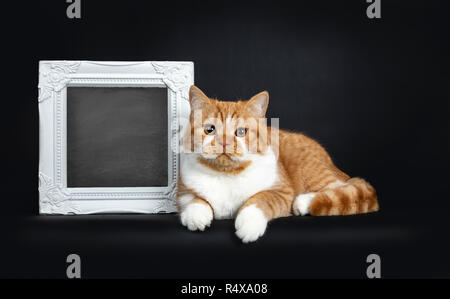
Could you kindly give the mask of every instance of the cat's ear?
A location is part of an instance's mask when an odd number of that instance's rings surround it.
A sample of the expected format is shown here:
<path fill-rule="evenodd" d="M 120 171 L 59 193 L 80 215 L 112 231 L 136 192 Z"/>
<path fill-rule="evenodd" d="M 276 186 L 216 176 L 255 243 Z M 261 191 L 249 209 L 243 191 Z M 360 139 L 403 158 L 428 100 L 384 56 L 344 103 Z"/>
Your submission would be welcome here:
<path fill-rule="evenodd" d="M 190 88 L 189 93 L 189 100 L 191 107 L 192 112 L 193 110 L 202 109 L 206 104 L 211 103 L 209 99 L 199 88 L 194 85 L 193 84 Z"/>
<path fill-rule="evenodd" d="M 269 99 L 269 94 L 267 91 L 263 91 L 252 97 L 247 103 L 246 107 L 255 115 L 262 118 L 265 117 L 266 112 L 267 110 Z"/>

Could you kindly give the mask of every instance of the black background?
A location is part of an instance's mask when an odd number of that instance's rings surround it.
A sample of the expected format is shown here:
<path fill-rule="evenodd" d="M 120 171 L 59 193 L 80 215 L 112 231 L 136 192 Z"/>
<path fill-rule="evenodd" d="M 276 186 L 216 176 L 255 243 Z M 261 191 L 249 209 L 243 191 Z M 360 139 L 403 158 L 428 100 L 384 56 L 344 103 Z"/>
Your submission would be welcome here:
<path fill-rule="evenodd" d="M 382 277 L 450 277 L 449 244 L 448 152 L 449 73 L 448 64 L 448 8 L 443 1 L 382 1 L 382 19 L 375 20 L 366 18 L 366 1 L 173 1 L 82 1 L 82 20 L 71 20 L 65 16 L 66 4 L 63 0 L 2 3 L 2 66 L 3 83 L 1 123 L 3 129 L 1 190 L 2 196 L 0 276 L 5 277 L 65 277 L 66 255 L 76 253 L 82 257 L 82 277 L 239 278 L 328 278 L 365 277 L 366 255 L 377 252 L 382 258 Z M 374 214 L 343 217 L 294 217 L 276 220 L 270 224 L 265 236 L 255 244 L 243 245 L 234 235 L 233 221 L 216 221 L 206 233 L 190 233 L 179 224 L 175 215 L 137 215 L 54 217 L 38 217 L 38 106 L 37 99 L 38 61 L 48 59 L 97 60 L 184 60 L 195 62 L 195 82 L 209 96 L 225 99 L 247 98 L 264 89 L 270 92 L 269 117 L 280 117 L 280 127 L 298 130 L 316 138 L 327 148 L 338 166 L 351 175 L 364 177 L 375 186 L 379 194 L 381 211 Z"/>

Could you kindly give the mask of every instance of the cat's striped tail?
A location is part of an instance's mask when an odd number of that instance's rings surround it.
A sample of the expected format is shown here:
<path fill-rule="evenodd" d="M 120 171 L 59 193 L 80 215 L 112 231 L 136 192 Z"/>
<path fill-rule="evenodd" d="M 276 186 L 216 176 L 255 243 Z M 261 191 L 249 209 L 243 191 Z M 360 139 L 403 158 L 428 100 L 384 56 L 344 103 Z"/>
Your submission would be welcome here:
<path fill-rule="evenodd" d="M 360 178 L 352 178 L 342 184 L 324 189 L 316 193 L 311 193 L 299 195 L 294 202 L 294 214 L 310 214 L 316 216 L 347 215 L 374 212 L 379 210 L 379 206 L 375 189 L 366 181 Z"/>

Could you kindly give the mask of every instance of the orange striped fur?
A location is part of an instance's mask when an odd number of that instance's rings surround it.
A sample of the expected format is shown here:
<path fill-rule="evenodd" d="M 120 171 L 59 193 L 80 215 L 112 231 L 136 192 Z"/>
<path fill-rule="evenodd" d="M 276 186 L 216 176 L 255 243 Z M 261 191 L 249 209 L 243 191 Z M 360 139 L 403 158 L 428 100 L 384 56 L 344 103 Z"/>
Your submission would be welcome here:
<path fill-rule="evenodd" d="M 279 217 L 309 213 L 316 216 L 345 215 L 373 212 L 379 209 L 376 192 L 370 184 L 361 178 L 351 178 L 335 166 L 325 149 L 316 141 L 302 134 L 264 127 L 266 125 L 248 126 L 249 122 L 265 116 L 269 97 L 267 92 L 262 92 L 248 101 L 228 102 L 210 99 L 198 87 L 192 86 L 190 92 L 191 111 L 190 128 L 185 134 L 184 150 L 192 151 L 195 147 L 200 148 L 201 153 L 191 157 L 192 162 L 183 168 L 182 164 L 178 195 L 178 209 L 185 224 L 192 230 L 208 227 L 212 218 L 236 217 L 236 226 L 237 234 L 244 242 L 256 240 L 266 230 L 262 219 L 259 231 L 252 226 L 252 217 L 270 220 Z M 208 190 L 208 181 L 211 177 L 211 189 L 217 181 L 232 182 L 239 182 L 239 176 L 245 177 L 249 185 L 254 184 L 255 192 L 244 199 L 234 198 L 237 206 L 234 210 L 225 203 L 214 198 L 214 190 Z M 253 179 L 249 176 L 253 168 L 258 173 L 255 163 L 266 163 L 264 159 L 273 151 L 277 158 L 274 170 L 275 174 L 259 173 L 259 178 Z M 219 185 L 218 197 L 225 192 L 238 193 L 242 189 L 243 194 L 252 190 L 253 186 L 245 186 L 237 184 L 227 187 Z M 251 136 L 267 137 L 267 143 L 258 144 L 253 155 L 248 154 Z M 194 168 L 204 169 L 206 175 L 197 183 L 191 183 L 189 173 Z M 201 110 L 201 123 L 194 123 L 194 110 Z M 246 128 L 246 136 L 237 136 L 237 128 Z M 215 131 L 211 134 L 207 133 L 210 125 L 214 125 Z M 196 144 L 193 137 L 196 132 L 201 137 Z M 278 133 L 279 140 L 271 139 L 272 133 Z M 270 186 L 264 186 L 264 180 L 271 181 Z M 219 131 L 217 122 L 225 124 Z M 218 211 L 226 207 L 230 210 Z M 196 208 L 190 207 L 193 203 Z"/>

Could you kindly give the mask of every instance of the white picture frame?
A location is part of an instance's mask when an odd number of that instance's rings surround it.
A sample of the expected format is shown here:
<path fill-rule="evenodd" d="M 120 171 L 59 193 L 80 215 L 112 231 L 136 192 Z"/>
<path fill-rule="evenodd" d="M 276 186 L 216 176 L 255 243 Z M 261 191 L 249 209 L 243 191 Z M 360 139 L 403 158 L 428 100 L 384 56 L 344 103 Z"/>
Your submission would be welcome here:
<path fill-rule="evenodd" d="M 171 61 L 159 62 L 153 61 L 131 62 L 76 61 L 39 61 L 39 95 L 38 99 L 39 119 L 39 214 L 56 214 L 69 215 L 107 213 L 168 213 L 175 212 L 175 198 L 177 190 L 179 159 L 180 122 L 188 120 L 189 114 L 189 104 L 188 95 L 190 86 L 194 84 L 194 67 L 192 62 L 179 62 Z M 67 188 L 67 144 L 66 139 L 67 99 L 66 95 L 68 86 L 100 87 L 167 87 L 168 95 L 168 136 L 169 143 L 168 164 L 169 182 L 167 187 L 127 187 Z"/>

